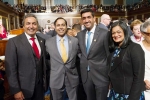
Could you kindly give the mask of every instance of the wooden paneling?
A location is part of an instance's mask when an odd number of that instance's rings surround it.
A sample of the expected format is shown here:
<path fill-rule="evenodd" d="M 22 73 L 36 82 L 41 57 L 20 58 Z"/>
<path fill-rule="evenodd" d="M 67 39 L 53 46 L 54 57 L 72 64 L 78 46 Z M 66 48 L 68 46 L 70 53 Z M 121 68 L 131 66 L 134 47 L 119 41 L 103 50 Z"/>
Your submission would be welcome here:
<path fill-rule="evenodd" d="M 96 5 L 100 5 L 100 0 L 94 0 L 95 4 Z"/>
<path fill-rule="evenodd" d="M 22 28 L 18 29 L 10 30 L 10 34 L 13 35 L 18 35 L 23 33 L 25 31 L 23 30 L 25 29 Z"/>
<path fill-rule="evenodd" d="M 124 5 L 124 0 L 117 0 L 117 4 L 120 5 Z"/>
<path fill-rule="evenodd" d="M 5 54 L 5 49 L 7 41 L 8 40 L 0 40 L 0 56 L 4 56 Z"/>

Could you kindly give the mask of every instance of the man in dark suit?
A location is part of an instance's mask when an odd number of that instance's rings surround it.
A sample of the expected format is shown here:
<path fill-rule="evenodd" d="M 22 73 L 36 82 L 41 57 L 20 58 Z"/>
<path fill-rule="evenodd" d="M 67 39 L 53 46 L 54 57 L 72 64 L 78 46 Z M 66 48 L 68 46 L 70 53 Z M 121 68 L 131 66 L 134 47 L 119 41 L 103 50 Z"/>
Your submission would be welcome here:
<path fill-rule="evenodd" d="M 77 100 L 77 87 L 79 83 L 79 80 L 76 66 L 75 65 L 76 57 L 78 49 L 78 40 L 75 38 L 67 35 L 67 22 L 64 18 L 60 17 L 56 19 L 54 23 L 56 32 L 57 32 L 57 35 L 47 40 L 46 41 L 46 49 L 50 56 L 50 62 L 51 66 L 50 75 L 50 86 L 53 98 L 53 100 L 63 100 L 63 94 L 66 89 L 67 95 L 68 93 L 69 100 Z"/>
<path fill-rule="evenodd" d="M 108 46 L 108 31 L 105 29 L 99 28 L 98 26 L 94 25 L 95 21 L 94 14 L 92 10 L 90 9 L 85 9 L 81 11 L 81 19 L 86 29 L 85 29 L 77 34 L 77 36 L 79 43 L 79 53 L 81 54 L 80 58 L 80 62 L 81 76 L 84 88 L 85 91 L 87 96 L 87 100 L 106 100 L 107 98 L 108 88 L 109 82 L 108 73 L 107 56 L 109 55 Z"/>
<path fill-rule="evenodd" d="M 52 37 L 56 36 L 57 34 L 58 33 L 54 30 L 56 29 L 52 30 L 51 30 L 45 34 L 48 35 Z"/>
<path fill-rule="evenodd" d="M 108 30 L 108 26 L 110 25 L 111 20 L 109 15 L 107 14 L 103 14 L 100 18 L 100 24 L 98 26 L 101 28 Z"/>
<path fill-rule="evenodd" d="M 26 14 L 23 20 L 23 27 L 25 32 L 24 33 L 20 35 L 10 39 L 7 44 L 6 48 L 5 57 L 6 73 L 8 80 L 10 88 L 10 91 L 13 95 L 14 93 L 14 98 L 17 100 L 44 100 L 44 91 L 43 84 L 45 87 L 46 82 L 45 81 L 46 76 L 45 71 L 46 71 L 45 58 L 45 40 L 36 35 L 36 32 L 38 28 L 38 21 L 35 15 L 31 14 Z M 43 81 L 44 79 L 44 83 Z"/>

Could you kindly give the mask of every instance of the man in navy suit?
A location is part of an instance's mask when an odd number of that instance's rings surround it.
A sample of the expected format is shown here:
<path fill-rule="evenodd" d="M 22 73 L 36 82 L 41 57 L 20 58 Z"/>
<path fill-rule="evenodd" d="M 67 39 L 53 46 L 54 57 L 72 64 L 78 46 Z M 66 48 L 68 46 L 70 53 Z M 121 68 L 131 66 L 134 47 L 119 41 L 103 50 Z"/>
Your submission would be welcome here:
<path fill-rule="evenodd" d="M 79 53 L 81 54 L 80 59 L 80 63 L 81 77 L 84 89 L 87 96 L 87 100 L 106 100 L 107 98 L 108 88 L 109 82 L 108 73 L 107 56 L 109 55 L 108 44 L 108 30 L 101 28 L 100 28 L 94 24 L 95 22 L 94 12 L 90 9 L 85 9 L 81 11 L 81 18 L 82 22 L 85 27 L 85 29 L 78 33 L 77 36 L 79 43 Z"/>
<path fill-rule="evenodd" d="M 103 14 L 100 18 L 100 24 L 98 26 L 101 28 L 108 30 L 108 26 L 110 25 L 111 20 L 109 15 L 107 14 Z"/>
<path fill-rule="evenodd" d="M 47 82 L 42 80 L 46 80 L 46 72 L 45 53 L 45 43 L 44 39 L 43 39 L 36 35 L 36 34 L 38 27 L 38 21 L 35 15 L 31 14 L 26 14 L 23 20 L 23 27 L 25 32 L 9 40 L 6 47 L 5 58 L 6 73 L 10 89 L 10 91 L 14 96 L 15 100 L 44 100 L 44 87 L 42 86 L 45 86 L 45 90 L 47 88 L 46 85 Z"/>

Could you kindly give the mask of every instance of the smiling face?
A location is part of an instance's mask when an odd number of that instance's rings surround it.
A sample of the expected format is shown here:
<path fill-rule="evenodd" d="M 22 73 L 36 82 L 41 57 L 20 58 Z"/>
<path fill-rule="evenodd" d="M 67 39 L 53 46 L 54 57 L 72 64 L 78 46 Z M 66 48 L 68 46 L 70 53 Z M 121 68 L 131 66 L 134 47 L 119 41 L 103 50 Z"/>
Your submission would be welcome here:
<path fill-rule="evenodd" d="M 81 19 L 83 24 L 86 28 L 86 29 L 90 31 L 93 27 L 95 22 L 95 18 L 92 16 L 91 12 L 86 12 L 82 14 Z"/>
<path fill-rule="evenodd" d="M 125 38 L 124 33 L 121 27 L 120 26 L 116 26 L 112 28 L 112 37 L 115 43 L 116 42 L 119 46 L 120 47 L 123 42 L 124 38 Z"/>
<path fill-rule="evenodd" d="M 38 24 L 37 20 L 33 17 L 27 17 L 24 21 L 24 27 L 23 25 L 24 30 L 29 36 L 33 37 L 36 33 L 38 29 Z"/>
<path fill-rule="evenodd" d="M 66 34 L 67 28 L 67 27 L 66 23 L 64 19 L 58 19 L 56 22 L 55 26 L 55 30 L 60 37 L 62 37 Z"/>

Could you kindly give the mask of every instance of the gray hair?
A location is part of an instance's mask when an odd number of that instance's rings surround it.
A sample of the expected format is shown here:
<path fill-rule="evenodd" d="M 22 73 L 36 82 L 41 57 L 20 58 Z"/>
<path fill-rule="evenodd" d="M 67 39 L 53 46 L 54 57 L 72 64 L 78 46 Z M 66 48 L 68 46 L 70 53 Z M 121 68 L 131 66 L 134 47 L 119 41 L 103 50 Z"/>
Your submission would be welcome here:
<path fill-rule="evenodd" d="M 147 27 L 150 26 L 150 20 L 145 21 L 142 25 L 141 23 L 140 30 L 142 32 L 147 32 Z"/>
<path fill-rule="evenodd" d="M 39 25 L 38 22 L 38 21 L 37 17 L 33 14 L 32 14 L 28 13 L 30 14 L 25 15 L 22 22 L 23 27 L 25 23 L 24 23 L 26 18 L 30 17 L 34 17 L 36 20 L 38 25 Z"/>

